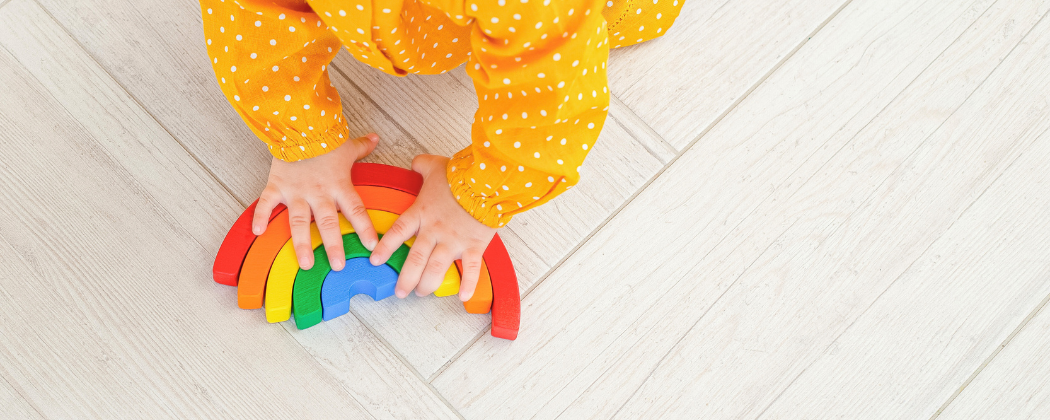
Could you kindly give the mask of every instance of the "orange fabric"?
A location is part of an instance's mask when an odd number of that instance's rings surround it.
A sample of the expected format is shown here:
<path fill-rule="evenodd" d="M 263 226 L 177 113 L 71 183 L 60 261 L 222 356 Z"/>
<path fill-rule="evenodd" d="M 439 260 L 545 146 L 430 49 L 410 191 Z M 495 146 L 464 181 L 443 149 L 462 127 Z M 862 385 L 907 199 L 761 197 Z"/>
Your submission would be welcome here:
<path fill-rule="evenodd" d="M 344 143 L 350 136 L 338 95 L 329 80 L 327 66 L 342 45 L 357 59 L 391 75 L 443 73 L 465 63 L 480 101 L 471 132 L 472 144 L 454 155 L 448 167 L 449 185 L 460 204 L 478 220 L 492 227 L 503 226 L 514 215 L 548 201 L 578 182 L 580 166 L 598 137 L 606 118 L 609 100 L 605 66 L 610 46 L 631 45 L 663 34 L 679 11 L 679 0 L 489 0 L 200 0 L 208 52 L 221 89 L 242 118 L 280 160 L 293 161 L 320 155 Z M 609 28 L 605 19 L 616 19 Z"/>
<path fill-rule="evenodd" d="M 673 23 L 679 14 L 685 0 L 608 0 L 602 14 L 608 22 L 609 42 L 611 48 L 616 48 L 629 46 L 644 42 L 662 36 Z"/>

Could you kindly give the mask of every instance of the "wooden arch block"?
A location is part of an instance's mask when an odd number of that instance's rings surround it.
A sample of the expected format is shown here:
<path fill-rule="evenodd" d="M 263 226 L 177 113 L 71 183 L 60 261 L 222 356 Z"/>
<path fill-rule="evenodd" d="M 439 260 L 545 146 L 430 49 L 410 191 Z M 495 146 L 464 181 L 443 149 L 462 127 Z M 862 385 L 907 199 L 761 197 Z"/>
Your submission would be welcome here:
<path fill-rule="evenodd" d="M 213 278 L 215 282 L 226 285 L 233 286 L 237 285 L 239 273 L 244 259 L 249 249 L 256 239 L 251 226 L 257 204 L 257 199 L 239 216 L 225 237 L 217 253 L 213 266 Z M 279 205 L 271 212 L 270 222 L 287 208 L 283 205 Z"/>

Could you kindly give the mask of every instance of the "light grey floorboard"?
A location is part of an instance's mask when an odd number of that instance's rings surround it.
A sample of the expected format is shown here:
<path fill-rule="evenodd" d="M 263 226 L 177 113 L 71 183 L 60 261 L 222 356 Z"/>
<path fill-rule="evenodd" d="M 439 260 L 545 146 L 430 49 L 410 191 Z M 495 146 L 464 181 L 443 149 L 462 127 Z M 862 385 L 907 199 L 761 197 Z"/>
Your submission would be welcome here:
<path fill-rule="evenodd" d="M 5 267 L 25 268 L 4 279 L 3 318 L 19 321 L 0 324 L 0 353 L 2 376 L 47 417 L 73 418 L 126 417 L 147 412 L 156 417 L 204 417 L 286 415 L 331 412 L 368 417 L 367 413 L 282 331 L 244 327 L 247 314 L 229 313 L 229 295 L 208 282 L 207 254 L 181 225 L 191 220 L 176 221 L 130 176 L 126 167 L 112 157 L 37 81 L 7 53 L 0 54 L 0 78 L 4 91 L 21 100 L 0 104 L 0 142 L 8 153 L 0 171 L 0 182 L 11 187 L 1 189 L 0 234 L 14 249 L 4 255 Z M 328 389 L 306 391 L 308 384 L 329 383 Z M 16 2 L 3 9 L 9 14 Z"/>
<path fill-rule="evenodd" d="M 769 72 L 776 68 L 844 6 L 849 0 L 789 1 L 737 0 L 700 1 L 685 0 L 681 14 L 662 38 L 613 51 L 610 56 L 609 76 L 610 90 L 639 117 L 676 149 L 682 150 L 732 108 L 764 79 Z M 626 32 L 622 34 L 611 33 L 611 42 L 615 47 L 618 37 L 631 35 Z"/>
<path fill-rule="evenodd" d="M 42 4 L 54 17 L 122 87 L 134 97 L 194 156 L 227 187 L 243 207 L 253 201 L 264 185 L 269 165 L 265 149 L 228 105 L 217 87 L 204 47 L 198 2 L 191 0 L 179 0 L 172 2 L 135 2 L 124 0 L 89 0 L 73 3 L 43 0 Z M 465 314 L 455 298 L 441 299 L 411 299 L 399 305 L 394 302 L 367 303 L 358 298 L 354 300 L 354 312 L 421 372 L 433 372 L 488 325 L 488 317 Z M 343 85 L 341 89 L 345 118 L 350 122 L 352 132 L 363 134 L 373 131 L 381 135 L 380 147 L 365 160 L 408 167 L 412 157 L 425 151 L 366 96 Z M 523 279 L 536 278 L 548 267 L 537 259 L 523 241 L 509 234 L 505 240 L 513 257 L 524 269 L 518 272 Z M 217 249 L 225 229 L 211 229 L 217 239 L 202 244 L 213 252 Z"/>
<path fill-rule="evenodd" d="M 931 418 L 1019 418 L 1044 418 L 1048 412 L 1050 261 L 1046 245 L 1050 144 L 1049 0 L 883 1 L 687 1 L 681 17 L 662 39 L 613 51 L 610 63 L 611 117 L 577 187 L 543 208 L 518 217 L 504 233 L 525 295 L 518 341 L 492 339 L 487 316 L 465 314 L 456 298 L 352 299 L 351 314 L 307 330 L 266 324 L 260 311 L 237 310 L 235 290 L 210 281 L 210 262 L 229 225 L 264 185 L 269 157 L 217 90 L 204 48 L 197 1 L 61 0 L 0 0 L 0 267 L 0 418 L 229 417 L 454 418 Z M 379 74 L 342 53 L 331 69 L 353 132 L 381 134 L 380 148 L 366 160 L 406 167 L 418 153 L 451 154 L 465 145 L 476 98 L 462 68 L 441 76 L 396 78 Z"/>
<path fill-rule="evenodd" d="M 783 270 L 770 273 L 751 265 L 788 251 L 814 249 L 817 232 L 833 232 L 914 149 L 903 146 L 911 136 L 933 131 L 967 96 L 948 96 L 929 120 L 911 121 L 917 125 L 902 138 L 876 131 L 854 138 L 988 9 L 992 1 L 950 5 L 933 1 L 892 6 L 861 2 L 848 7 L 820 34 L 814 38 L 713 130 L 686 153 L 525 299 L 544 323 L 509 348 L 483 338 L 433 381 L 468 418 L 495 412 L 511 417 L 548 416 L 610 416 L 626 401 L 624 416 L 748 417 L 757 415 L 797 374 L 795 361 L 814 357 L 821 345 L 804 340 L 760 366 L 733 360 L 760 360 L 738 347 L 747 343 L 743 338 L 796 341 L 772 321 L 791 321 L 763 311 L 770 303 L 752 304 L 762 290 L 776 291 L 795 285 Z M 829 318 L 819 323 L 799 323 L 808 338 L 836 325 L 848 325 L 850 313 L 813 314 Z M 705 383 L 684 379 L 698 372 L 697 360 L 713 359 Z M 688 335 L 716 347 L 697 354 L 696 346 L 678 345 Z M 662 363 L 665 355 L 681 353 L 693 363 Z M 713 307 L 728 290 L 734 298 Z M 702 396 L 716 404 L 691 404 Z M 494 374 L 475 374 L 478 364 Z M 858 160 L 864 169 L 851 169 L 848 164 Z M 845 300 L 838 305 L 855 306 L 859 301 Z M 638 384 L 654 383 L 635 394 Z M 953 195 L 950 200 L 966 200 L 966 195 Z M 881 125 L 896 121 L 891 113 Z M 902 108 L 904 116 L 915 108 Z"/>
<path fill-rule="evenodd" d="M 1024 419 L 1043 419 L 1050 416 L 1050 364 L 1047 356 L 1050 352 L 1050 312 L 1046 307 L 1048 295 L 1033 318 L 1022 325 L 1016 336 L 1011 337 L 989 363 L 950 401 L 946 401 L 947 405 L 936 419 L 976 419 L 999 418 Z M 1042 278 L 1050 277 L 1044 254 L 1035 257 L 1043 262 Z"/>
<path fill-rule="evenodd" d="M 155 1 L 107 0 L 87 0 L 72 2 L 61 0 L 39 0 L 49 13 L 67 30 L 99 64 L 219 179 L 245 205 L 253 201 L 264 186 L 271 158 L 260 141 L 251 133 L 220 92 L 206 53 L 199 4 L 196 0 Z M 343 111 L 351 126 L 351 133 L 362 135 L 374 131 L 383 135 L 383 141 L 372 158 L 379 162 L 404 165 L 403 156 L 418 148 L 366 100 L 351 97 L 343 103 L 353 105 Z"/>
<path fill-rule="evenodd" d="M 662 167 L 668 156 L 662 149 L 660 156 L 654 156 L 644 144 L 654 140 L 640 141 L 618 124 L 606 124 L 597 143 L 583 165 L 581 182 L 572 189 L 543 206 L 514 218 L 508 229 L 528 244 L 548 267 L 557 262 L 644 184 Z M 461 68 L 445 74 L 421 77 L 413 75 L 402 78 L 388 76 L 343 54 L 334 64 L 348 80 L 371 98 L 430 153 L 450 156 L 468 145 L 471 122 L 478 103 L 469 79 Z M 519 282 L 522 289 L 528 289 L 536 278 L 522 278 Z M 624 108 L 617 107 L 609 109 L 614 121 Z"/>
<path fill-rule="evenodd" d="M 773 392 L 748 407 L 756 416 L 771 402 L 766 418 L 862 418 L 876 414 L 894 418 L 927 418 L 1046 293 L 1036 271 L 1023 255 L 1031 242 L 1013 233 L 1042 229 L 1033 217 L 1043 209 L 1042 202 L 1029 200 L 1012 179 L 1038 179 L 1031 167 L 1017 173 L 1015 161 L 1046 139 L 1049 78 L 1036 69 L 1046 61 L 1041 52 L 1050 40 L 1045 14 L 1050 2 L 997 2 L 936 60 L 907 90 L 796 194 L 810 205 L 796 208 L 790 199 L 781 208 L 799 216 L 779 239 L 747 268 L 738 281 L 685 336 L 620 412 L 625 416 L 707 412 L 702 408 L 672 408 L 670 404 L 736 387 L 715 387 L 728 375 L 745 384 L 776 380 Z M 1015 257 L 1016 272 L 998 268 Z M 667 392 L 677 396 L 653 404 L 652 399 Z M 736 395 L 743 403 L 752 395 L 742 392 Z M 1005 211 L 1014 215 L 1001 221 L 997 215 Z M 740 323 L 762 326 L 739 330 Z M 676 385 L 694 380 L 688 390 Z M 1010 86 L 1026 86 L 1022 95 Z M 882 173 L 862 184 L 851 183 Z"/>
<path fill-rule="evenodd" d="M 4 377 L 0 376 L 0 417 L 10 419 L 43 419 L 41 413 L 37 410 L 8 383 Z M 11 259 L 3 257 L 4 252 L 10 250 L 6 243 L 0 243 L 0 248 L 4 249 L 0 253 L 0 261 L 7 261 Z M 1 277 L 0 284 L 6 283 Z M 3 272 L 0 276 L 7 276 Z M 1 289 L 0 293 L 3 293 Z"/>
<path fill-rule="evenodd" d="M 280 327 L 266 325 L 259 312 L 238 311 L 232 289 L 210 281 L 211 252 L 203 243 L 219 242 L 232 219 L 240 212 L 240 205 L 33 1 L 17 0 L 0 10 L 0 82 L 11 99 L 0 104 L 0 141 L 7 153 L 0 175 L 3 180 L 0 234 L 14 249 L 4 257 L 5 266 L 25 266 L 24 272 L 4 278 L 3 318 L 19 321 L 2 323 L 0 350 L 3 379 L 48 417 L 124 417 L 128 416 L 193 417 L 328 415 L 339 413 L 352 417 L 457 417 L 453 410 L 375 337 L 350 316 L 344 325 L 356 327 L 355 346 L 347 351 L 357 382 L 336 380 L 340 373 L 318 362 Z"/>

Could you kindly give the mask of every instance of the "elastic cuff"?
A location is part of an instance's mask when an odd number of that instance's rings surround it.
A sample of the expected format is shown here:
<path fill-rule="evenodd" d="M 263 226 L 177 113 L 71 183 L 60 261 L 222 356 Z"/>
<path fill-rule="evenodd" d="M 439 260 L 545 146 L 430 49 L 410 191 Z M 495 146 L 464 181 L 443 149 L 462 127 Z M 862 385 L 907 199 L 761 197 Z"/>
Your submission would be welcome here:
<path fill-rule="evenodd" d="M 461 206 L 478 221 L 490 227 L 497 228 L 505 226 L 512 218 L 512 216 L 502 214 L 494 206 L 492 198 L 473 193 L 468 184 L 458 181 L 450 186 L 453 194 Z"/>
<path fill-rule="evenodd" d="M 505 226 L 512 218 L 512 216 L 503 214 L 496 206 L 495 202 L 498 197 L 487 197 L 482 194 L 473 192 L 469 185 L 457 177 L 453 179 L 451 171 L 448 175 L 451 190 L 458 203 L 475 219 L 489 227 L 498 228 Z"/>
<path fill-rule="evenodd" d="M 283 141 L 279 140 L 268 144 L 270 153 L 275 157 L 283 161 L 289 162 L 293 162 L 311 158 L 325 154 L 339 147 L 349 139 L 349 130 L 347 124 L 341 124 L 331 128 L 326 132 L 316 138 L 302 137 L 302 133 L 298 133 L 302 141 L 298 143 L 290 141 Z M 293 134 L 289 133 L 289 137 Z"/>

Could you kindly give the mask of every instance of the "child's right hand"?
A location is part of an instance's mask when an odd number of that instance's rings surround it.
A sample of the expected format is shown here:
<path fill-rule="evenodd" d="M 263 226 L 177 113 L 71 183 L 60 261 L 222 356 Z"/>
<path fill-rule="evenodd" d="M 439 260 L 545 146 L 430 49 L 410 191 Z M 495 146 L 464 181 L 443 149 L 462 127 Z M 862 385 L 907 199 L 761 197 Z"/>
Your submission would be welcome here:
<path fill-rule="evenodd" d="M 311 221 L 315 221 L 333 270 L 340 270 L 346 266 L 337 210 L 347 217 L 366 249 L 373 250 L 379 240 L 366 210 L 351 181 L 351 168 L 354 162 L 370 154 L 380 138 L 373 133 L 366 136 L 351 140 L 323 155 L 297 162 L 286 162 L 273 158 L 267 184 L 260 196 L 253 219 L 253 233 L 260 236 L 265 230 L 272 210 L 281 202 L 287 206 L 293 245 L 300 267 L 305 270 L 313 266 L 313 250 L 311 246 L 310 227 Z"/>

